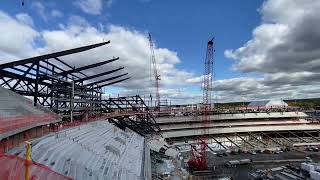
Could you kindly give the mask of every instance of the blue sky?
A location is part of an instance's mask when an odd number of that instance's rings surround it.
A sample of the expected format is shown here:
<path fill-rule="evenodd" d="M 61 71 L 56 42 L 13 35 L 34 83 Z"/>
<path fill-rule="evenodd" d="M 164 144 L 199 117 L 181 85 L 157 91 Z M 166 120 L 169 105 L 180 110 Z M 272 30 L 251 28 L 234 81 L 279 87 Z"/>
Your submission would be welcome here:
<path fill-rule="evenodd" d="M 9 28 L 0 30 L 0 39 L 8 40 L 4 34 L 8 37 L 16 31 L 19 35 L 15 43 L 10 41 L 13 51 L 8 51 L 6 47 L 0 48 L 0 57 L 6 61 L 27 57 L 31 55 L 61 50 L 62 47 L 72 47 L 107 38 L 112 40 L 109 50 L 105 49 L 94 57 L 99 58 L 106 54 L 120 57 L 121 61 L 111 67 L 125 66 L 132 78 L 129 82 L 106 88 L 107 93 L 117 93 L 131 94 L 135 93 L 148 94 L 146 90 L 152 88 L 152 84 L 147 81 L 148 75 L 149 52 L 146 36 L 147 32 L 151 32 L 156 46 L 156 56 L 162 76 L 161 87 L 162 97 L 176 99 L 180 98 L 191 99 L 201 99 L 201 94 L 199 89 L 204 66 L 204 60 L 207 42 L 213 35 L 216 41 L 215 64 L 216 83 L 213 88 L 219 101 L 232 101 L 275 98 L 302 98 L 316 96 L 318 75 L 311 66 L 318 60 L 318 56 L 309 59 L 295 55 L 291 49 L 295 49 L 291 40 L 307 34 L 317 36 L 316 32 L 309 32 L 308 25 L 300 26 L 302 22 L 312 24 L 312 19 L 317 12 L 318 4 L 309 0 L 305 3 L 293 2 L 289 0 L 266 0 L 244 1 L 228 0 L 220 1 L 216 0 L 194 1 L 126 0 L 81 0 L 67 1 L 45 0 L 26 0 L 23 7 L 19 1 L 3 0 L 0 6 L 0 23 L 13 25 Z M 70 63 L 76 66 L 88 64 L 91 54 L 78 60 L 67 58 Z M 32 53 L 24 53 L 22 44 L 28 45 Z M 302 38 L 301 43 L 312 47 L 312 42 Z M 311 59 L 313 64 L 307 67 L 298 65 L 308 63 Z M 298 57 L 298 59 L 288 67 L 288 61 Z M 305 85 L 306 80 L 311 83 Z M 146 83 L 150 85 L 141 86 Z"/>
<path fill-rule="evenodd" d="M 159 47 L 166 47 L 177 52 L 183 62 L 177 67 L 193 71 L 199 74 L 203 73 L 203 61 L 205 53 L 206 45 L 207 40 L 215 36 L 217 43 L 215 58 L 217 67 L 216 72 L 217 79 L 235 77 L 238 72 L 231 71 L 230 67 L 232 63 L 231 59 L 226 59 L 223 53 L 225 49 L 237 48 L 249 39 L 251 35 L 251 31 L 259 22 L 260 17 L 257 10 L 263 1 L 255 1 L 246 3 L 238 1 L 226 0 L 228 1 L 204 1 L 201 3 L 196 3 L 193 1 L 184 1 L 182 4 L 181 1 L 150 1 L 146 3 L 137 3 L 137 1 L 123 1 L 115 2 L 110 11 L 110 21 L 116 24 L 132 27 L 142 31 L 151 31 Z"/>
<path fill-rule="evenodd" d="M 84 17 L 91 23 L 98 28 L 100 24 L 113 24 L 131 28 L 144 32 L 151 32 L 158 47 L 164 47 L 177 52 L 182 62 L 176 67 L 193 72 L 199 75 L 203 74 L 203 63 L 206 45 L 207 40 L 215 35 L 217 45 L 215 54 L 216 78 L 221 79 L 230 78 L 238 76 L 239 72 L 231 70 L 232 61 L 224 56 L 224 50 L 237 48 L 251 38 L 251 30 L 259 24 L 260 18 L 258 9 L 261 5 L 262 1 L 243 2 L 231 0 L 223 1 L 204 1 L 200 4 L 193 1 L 186 1 L 182 3 L 178 1 L 134 0 L 114 0 L 109 8 L 105 3 L 100 15 L 93 15 L 84 12 L 70 1 L 59 1 L 53 0 L 39 1 L 44 6 L 51 10 L 55 9 L 62 12 L 64 17 L 60 18 L 48 18 L 44 20 L 35 9 L 32 1 L 26 0 L 23 7 L 20 3 L 8 0 L 3 0 L 7 3 L 1 3 L 1 9 L 12 15 L 23 12 L 29 14 L 33 19 L 35 28 L 40 31 L 43 29 L 53 29 L 57 28 L 58 24 L 66 22 L 68 16 L 77 15 Z"/>

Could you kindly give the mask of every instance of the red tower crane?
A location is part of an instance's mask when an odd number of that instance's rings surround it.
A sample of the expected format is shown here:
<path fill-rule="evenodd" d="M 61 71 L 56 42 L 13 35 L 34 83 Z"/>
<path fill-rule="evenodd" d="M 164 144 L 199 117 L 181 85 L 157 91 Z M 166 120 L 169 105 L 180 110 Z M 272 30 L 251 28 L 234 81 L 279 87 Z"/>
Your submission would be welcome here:
<path fill-rule="evenodd" d="M 150 32 L 148 37 L 149 39 L 149 40 L 151 55 L 151 61 L 152 67 L 151 67 L 153 70 L 153 74 L 155 81 L 156 95 L 155 110 L 160 110 L 160 97 L 159 88 L 160 74 L 158 72 L 155 56 L 154 51 L 154 47 L 153 43 Z"/>
<path fill-rule="evenodd" d="M 203 94 L 202 115 L 202 119 L 203 127 L 202 137 L 199 138 L 200 142 L 200 151 L 197 151 L 196 147 L 195 146 L 191 146 L 193 158 L 188 163 L 189 167 L 200 171 L 203 170 L 207 170 L 206 151 L 208 147 L 208 139 L 209 129 L 208 125 L 209 121 L 209 113 L 211 109 L 211 99 L 212 83 L 214 78 L 213 63 L 213 59 L 214 47 L 213 42 L 213 38 L 207 43 L 207 47 L 205 63 L 205 68 L 203 78 L 202 90 Z"/>

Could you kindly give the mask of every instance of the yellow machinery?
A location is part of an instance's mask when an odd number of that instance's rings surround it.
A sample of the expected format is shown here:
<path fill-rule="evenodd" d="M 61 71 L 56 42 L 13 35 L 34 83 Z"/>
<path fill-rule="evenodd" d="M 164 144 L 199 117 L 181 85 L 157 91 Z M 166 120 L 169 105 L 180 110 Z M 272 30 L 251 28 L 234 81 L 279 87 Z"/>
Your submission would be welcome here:
<path fill-rule="evenodd" d="M 31 155 L 31 151 L 32 143 L 28 141 L 24 142 L 26 143 L 26 148 L 25 163 L 25 180 L 29 180 L 30 178 L 30 165 L 32 164 Z"/>

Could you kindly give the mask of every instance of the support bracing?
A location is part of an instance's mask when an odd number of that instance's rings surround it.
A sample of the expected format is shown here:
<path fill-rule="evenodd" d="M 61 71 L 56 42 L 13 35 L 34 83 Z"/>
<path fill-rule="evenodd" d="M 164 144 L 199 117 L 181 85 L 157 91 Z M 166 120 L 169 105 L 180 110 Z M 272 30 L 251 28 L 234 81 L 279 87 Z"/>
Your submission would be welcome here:
<path fill-rule="evenodd" d="M 93 71 L 95 67 L 105 66 L 109 63 L 119 60 L 119 58 L 115 58 L 108 60 L 80 67 L 75 67 L 62 60 L 63 56 L 81 52 L 100 47 L 110 43 L 110 41 L 104 42 L 61 51 L 7 63 L 0 65 L 0 83 L 2 87 L 8 89 L 24 96 L 32 96 L 35 107 L 38 104 L 47 107 L 65 119 L 80 119 L 88 115 L 93 117 L 111 111 L 106 109 L 101 100 L 103 92 L 101 88 L 119 83 L 128 79 L 128 73 L 121 73 L 121 75 L 110 75 L 124 69 L 124 67 L 114 69 L 107 67 L 103 67 L 103 69 L 107 69 L 107 71 L 88 76 L 84 71 L 89 69 Z M 95 78 L 99 78 L 99 80 L 95 82 L 87 82 L 85 86 L 83 81 L 89 81 Z M 108 82 L 105 84 L 101 84 L 104 82 Z M 73 117 L 69 117 L 71 113 Z M 120 77 L 124 78 L 119 80 Z"/>
<path fill-rule="evenodd" d="M 266 137 L 275 143 L 281 146 L 287 146 L 285 144 L 281 143 L 268 135 L 266 133 L 260 132 L 260 133 L 262 137 Z"/>
<path fill-rule="evenodd" d="M 229 149 L 225 146 L 224 146 L 222 142 L 218 141 L 215 137 L 211 136 L 208 136 L 212 139 L 223 148 L 226 150 Z"/>
<path fill-rule="evenodd" d="M 247 134 L 254 139 L 258 142 L 259 142 L 265 146 L 263 147 L 267 147 L 268 145 L 256 137 L 255 134 L 249 133 Z"/>
<path fill-rule="evenodd" d="M 119 97 L 115 98 L 111 98 L 104 100 L 102 100 L 102 102 L 106 108 L 110 110 L 112 112 L 120 111 L 123 116 L 121 117 L 113 118 L 113 123 L 120 126 L 129 128 L 138 133 L 142 135 L 149 134 L 160 134 L 160 129 L 153 116 L 149 111 L 150 110 L 143 100 L 140 96 L 136 95 L 137 96 Z"/>
<path fill-rule="evenodd" d="M 242 141 L 246 143 L 252 147 L 256 147 L 248 141 L 246 140 L 238 134 L 235 135 L 240 138 Z"/>
<path fill-rule="evenodd" d="M 297 138 L 303 142 L 308 143 L 308 141 L 307 141 L 299 136 L 298 136 L 292 132 L 291 131 L 287 131 L 287 132 Z"/>
<path fill-rule="evenodd" d="M 232 140 L 227 136 L 224 134 L 223 135 L 227 140 L 233 144 L 238 148 L 240 149 L 240 146 Z"/>

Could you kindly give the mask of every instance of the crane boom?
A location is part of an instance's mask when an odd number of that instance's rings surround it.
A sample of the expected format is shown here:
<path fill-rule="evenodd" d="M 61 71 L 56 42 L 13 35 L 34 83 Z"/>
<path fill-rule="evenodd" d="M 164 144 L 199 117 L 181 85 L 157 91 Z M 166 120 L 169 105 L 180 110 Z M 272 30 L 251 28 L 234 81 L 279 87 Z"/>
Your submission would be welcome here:
<path fill-rule="evenodd" d="M 198 152 L 196 148 L 192 148 L 192 151 L 193 159 L 189 160 L 188 163 L 189 167 L 200 171 L 208 169 L 207 168 L 207 161 L 206 150 L 208 147 L 208 139 L 209 129 L 208 125 L 209 121 L 209 113 L 211 109 L 211 100 L 212 82 L 214 78 L 213 63 L 213 58 L 214 48 L 213 39 L 212 39 L 207 43 L 207 47 L 205 63 L 205 68 L 203 77 L 202 92 L 203 90 L 202 115 L 203 131 L 202 136 L 200 139 L 201 150 Z"/>
<path fill-rule="evenodd" d="M 152 39 L 150 32 L 148 37 L 149 39 L 149 40 L 151 55 L 151 62 L 153 71 L 153 75 L 155 80 L 156 96 L 156 100 L 155 107 L 157 110 L 160 110 L 160 99 L 159 86 L 160 74 L 158 72 L 155 56 L 154 51 L 154 47 Z"/>

